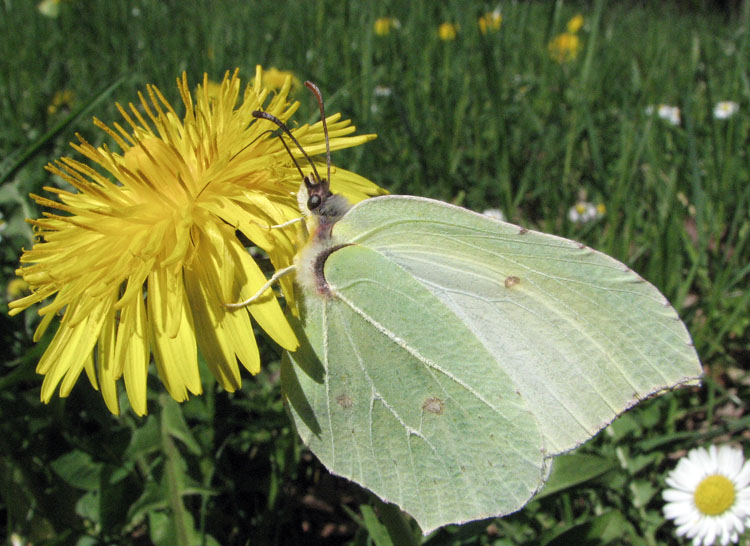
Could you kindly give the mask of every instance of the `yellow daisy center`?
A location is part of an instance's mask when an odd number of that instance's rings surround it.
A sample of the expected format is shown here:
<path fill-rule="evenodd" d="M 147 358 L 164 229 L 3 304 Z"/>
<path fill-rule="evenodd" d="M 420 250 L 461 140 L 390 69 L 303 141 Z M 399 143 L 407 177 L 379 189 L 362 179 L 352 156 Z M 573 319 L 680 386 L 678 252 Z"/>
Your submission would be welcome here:
<path fill-rule="evenodd" d="M 705 515 L 712 516 L 720 515 L 730 508 L 734 504 L 735 496 L 735 490 L 734 485 L 726 476 L 716 474 L 704 478 L 699 484 L 694 493 L 694 501 L 696 506 L 701 513 Z"/>

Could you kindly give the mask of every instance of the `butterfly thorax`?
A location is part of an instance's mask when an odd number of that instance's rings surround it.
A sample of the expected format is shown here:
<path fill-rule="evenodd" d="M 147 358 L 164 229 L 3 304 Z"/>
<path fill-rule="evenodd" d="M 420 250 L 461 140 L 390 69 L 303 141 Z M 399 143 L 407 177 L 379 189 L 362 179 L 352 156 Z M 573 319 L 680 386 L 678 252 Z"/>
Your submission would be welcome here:
<path fill-rule="evenodd" d="M 326 179 L 316 183 L 311 176 L 306 176 L 298 193 L 298 201 L 299 207 L 305 218 L 309 238 L 307 243 L 298 254 L 294 260 L 297 267 L 296 281 L 304 288 L 310 289 L 325 297 L 330 295 L 329 287 L 324 275 L 324 267 L 325 261 L 331 253 L 345 245 L 336 244 L 332 237 L 332 229 L 336 222 L 342 218 L 351 207 L 351 203 L 341 195 L 331 193 Z"/>

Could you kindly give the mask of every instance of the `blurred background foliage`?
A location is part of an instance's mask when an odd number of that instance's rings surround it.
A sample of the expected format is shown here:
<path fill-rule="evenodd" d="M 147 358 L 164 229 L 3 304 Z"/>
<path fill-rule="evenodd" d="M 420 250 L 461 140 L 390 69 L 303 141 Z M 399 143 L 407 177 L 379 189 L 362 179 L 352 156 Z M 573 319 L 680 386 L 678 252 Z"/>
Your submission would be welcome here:
<path fill-rule="evenodd" d="M 380 135 L 372 144 L 334 154 L 334 162 L 365 176 L 393 192 L 435 197 L 477 210 L 499 209 L 511 222 L 580 240 L 629 264 L 667 295 L 688 325 L 707 372 L 704 387 L 672 393 L 639 406 L 573 454 L 561 458 L 545 491 L 522 511 L 506 518 L 441 529 L 424 539 L 407 517 L 353 485 L 329 475 L 299 443 L 281 404 L 278 381 L 278 350 L 269 342 L 262 347 L 264 370 L 233 395 L 220 391 L 204 373 L 205 394 L 179 406 L 166 396 L 157 380 L 150 389 L 148 418 L 109 415 L 98 393 L 82 380 L 69 398 L 39 403 L 40 378 L 33 370 L 47 342 L 32 343 L 36 314 L 0 315 L 4 359 L 0 363 L 0 534 L 21 544 L 471 544 L 652 544 L 673 542 L 673 528 L 661 516 L 663 474 L 685 450 L 700 444 L 747 440 L 750 355 L 750 157 L 749 4 L 742 2 L 441 2 L 276 2 L 5 0 L 0 5 L 0 151 L 1 273 L 6 302 L 24 293 L 13 279 L 21 249 L 31 247 L 31 228 L 22 220 L 42 214 L 27 196 L 57 182 L 42 166 L 73 151 L 67 146 L 77 131 L 96 144 L 105 138 L 90 120 L 120 121 L 114 102 L 134 102 L 146 83 L 155 83 L 174 104 L 180 104 L 175 79 L 183 72 L 196 84 L 205 72 L 214 81 L 236 67 L 248 82 L 256 64 L 291 71 L 297 78 L 314 80 L 324 92 L 327 110 L 353 119 L 360 131 Z M 317 105 L 302 87 L 295 97 L 303 103 L 299 123 L 317 120 Z M 716 102 L 735 101 L 740 110 L 724 119 L 714 115 Z M 662 117 L 660 104 L 679 108 Z M 581 28 L 569 23 L 581 14 Z"/>

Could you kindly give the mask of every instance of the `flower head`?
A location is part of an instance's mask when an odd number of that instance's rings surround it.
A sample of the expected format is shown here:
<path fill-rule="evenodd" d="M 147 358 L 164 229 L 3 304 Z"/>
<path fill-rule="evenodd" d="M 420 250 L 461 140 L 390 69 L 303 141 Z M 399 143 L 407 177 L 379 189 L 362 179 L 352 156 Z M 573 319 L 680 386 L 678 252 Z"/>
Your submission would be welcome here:
<path fill-rule="evenodd" d="M 8 301 L 18 298 L 29 292 L 29 287 L 27 282 L 20 278 L 13 278 L 8 281 L 6 288 L 6 296 Z"/>
<path fill-rule="evenodd" d="M 290 79 L 292 91 L 302 86 L 300 80 L 295 76 L 293 72 L 289 71 L 280 70 L 274 67 L 262 71 L 262 77 L 261 86 L 273 90 L 280 90 L 285 86 L 287 79 Z"/>
<path fill-rule="evenodd" d="M 731 117 L 739 111 L 739 106 L 737 102 L 731 101 L 720 101 L 714 106 L 713 114 L 716 119 L 727 119 Z"/>
<path fill-rule="evenodd" d="M 441 41 L 452 41 L 456 39 L 458 28 L 456 24 L 445 22 L 440 25 L 438 29 L 438 35 Z"/>
<path fill-rule="evenodd" d="M 488 217 L 501 221 L 506 221 L 505 215 L 502 210 L 495 208 L 491 208 L 483 211 L 482 214 Z"/>
<path fill-rule="evenodd" d="M 499 9 L 495 9 L 494 11 L 483 14 L 478 20 L 479 29 L 482 34 L 499 30 L 502 22 L 502 16 Z"/>
<path fill-rule="evenodd" d="M 375 34 L 379 36 L 383 36 L 389 34 L 393 30 L 400 28 L 400 23 L 397 19 L 389 17 L 384 17 L 382 18 L 378 18 L 374 23 L 374 30 Z"/>
<path fill-rule="evenodd" d="M 209 93 L 207 76 L 192 96 L 185 74 L 177 83 L 186 112 L 181 118 L 157 88 L 149 85 L 138 106 L 118 107 L 125 123 L 110 126 L 94 121 L 123 151 L 119 154 L 105 145 L 95 147 L 79 136 L 73 148 L 88 159 L 88 163 L 65 157 L 47 167 L 76 190 L 46 187 L 57 199 L 32 196 L 40 205 L 57 210 L 31 222 L 38 237 L 32 249 L 24 251 L 18 273 L 30 286 L 32 293 L 9 304 L 11 315 L 47 299 L 39 314 L 43 317 L 34 336 L 38 341 L 57 314 L 63 317 L 36 370 L 45 376 L 40 396 L 46 403 L 60 384 L 60 396 L 67 396 L 83 369 L 112 412 L 118 413 L 117 381 L 122 378 L 133 409 L 137 414 L 146 414 L 146 382 L 151 354 L 166 389 L 178 402 L 202 391 L 196 351 L 201 351 L 212 373 L 226 390 L 234 391 L 241 383 L 238 359 L 249 372 L 258 373 L 261 364 L 253 332 L 253 321 L 284 349 L 294 350 L 298 343 L 272 290 L 246 308 L 230 312 L 223 304 L 249 298 L 266 283 L 266 277 L 244 247 L 238 234 L 263 250 L 277 269 L 291 265 L 301 236 L 294 226 L 271 228 L 300 216 L 295 197 L 301 180 L 282 142 L 272 134 L 275 124 L 254 118 L 250 112 L 261 108 L 286 122 L 300 105 L 287 102 L 290 78 L 271 100 L 258 66 L 254 84 L 242 90 L 237 72 L 225 75 L 218 90 Z M 354 201 L 382 192 L 376 185 L 352 173 L 337 168 L 331 187 Z M 374 135 L 346 136 L 355 129 L 336 115 L 327 118 L 332 150 L 365 143 Z M 311 156 L 326 151 L 321 122 L 292 129 L 295 136 Z M 288 305 L 294 310 L 292 279 L 285 278 L 281 284 Z"/>
<path fill-rule="evenodd" d="M 680 125 L 681 121 L 681 113 L 679 107 L 665 104 L 660 104 L 656 108 L 652 105 L 646 106 L 646 115 L 652 115 L 655 111 L 658 117 L 667 121 L 674 126 Z"/>
<path fill-rule="evenodd" d="M 568 22 L 566 27 L 568 33 L 576 34 L 583 26 L 584 22 L 584 18 L 581 14 L 577 14 L 572 18 Z"/>
<path fill-rule="evenodd" d="M 49 114 L 55 114 L 60 110 L 69 109 L 74 101 L 74 93 L 70 90 L 61 90 L 63 91 L 58 91 L 54 94 L 51 102 L 48 106 L 47 110 Z"/>
<path fill-rule="evenodd" d="M 584 224 L 600 218 L 606 213 L 606 206 L 602 203 L 596 205 L 582 200 L 577 202 L 574 206 L 569 209 L 568 214 L 569 220 L 575 223 Z"/>
<path fill-rule="evenodd" d="M 43 0 L 37 4 L 37 8 L 39 12 L 43 15 L 47 17 L 54 18 L 58 17 L 60 12 L 60 5 L 62 0 Z"/>
<path fill-rule="evenodd" d="M 557 35 L 548 45 L 548 49 L 552 59 L 559 63 L 565 63 L 576 59 L 581 51 L 582 47 L 581 41 L 577 34 L 567 32 Z"/>
<path fill-rule="evenodd" d="M 692 539 L 695 546 L 709 546 L 717 542 L 725 545 L 738 540 L 750 516 L 750 461 L 746 462 L 740 449 L 727 446 L 717 448 L 712 445 L 709 449 L 697 448 L 690 451 L 664 479 L 670 487 L 663 492 L 663 499 L 668 502 L 663 509 L 665 517 L 674 521 L 677 526 L 677 535 Z"/>

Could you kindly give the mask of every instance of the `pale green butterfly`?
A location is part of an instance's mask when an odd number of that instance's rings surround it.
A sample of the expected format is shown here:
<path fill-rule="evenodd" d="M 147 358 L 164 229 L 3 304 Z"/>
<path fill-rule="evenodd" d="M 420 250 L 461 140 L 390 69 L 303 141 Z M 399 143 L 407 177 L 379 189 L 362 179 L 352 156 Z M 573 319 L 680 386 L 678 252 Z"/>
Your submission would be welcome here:
<path fill-rule="evenodd" d="M 443 525 L 508 514 L 522 508 L 544 484 L 552 457 L 579 446 L 639 401 L 671 388 L 697 383 L 702 370 L 688 332 L 671 305 L 657 289 L 617 260 L 574 241 L 532 231 L 435 200 L 409 196 L 378 196 L 353 205 L 329 191 L 330 154 L 328 150 L 328 178 L 304 174 L 299 199 L 312 238 L 291 267 L 277 273 L 253 299 L 229 307 L 251 304 L 280 276 L 294 269 L 301 298 L 300 319 L 291 318 L 302 346 L 282 362 L 282 385 L 286 406 L 302 439 L 332 473 L 351 479 L 412 515 L 425 533 Z M 275 122 L 299 145 L 283 123 L 262 111 L 252 115 Z M 325 117 L 319 91 L 307 81 L 318 99 L 324 125 Z"/>

